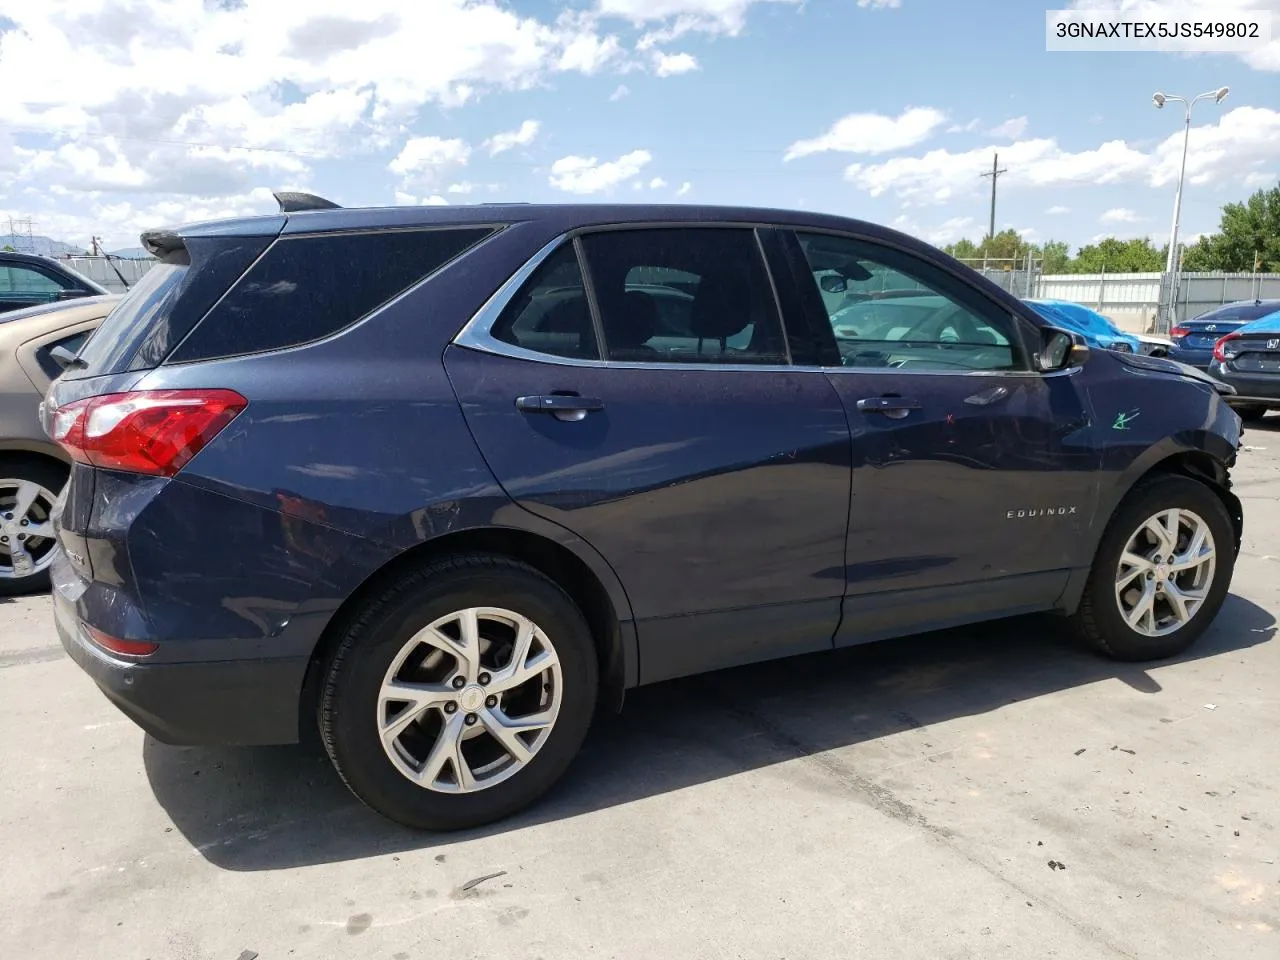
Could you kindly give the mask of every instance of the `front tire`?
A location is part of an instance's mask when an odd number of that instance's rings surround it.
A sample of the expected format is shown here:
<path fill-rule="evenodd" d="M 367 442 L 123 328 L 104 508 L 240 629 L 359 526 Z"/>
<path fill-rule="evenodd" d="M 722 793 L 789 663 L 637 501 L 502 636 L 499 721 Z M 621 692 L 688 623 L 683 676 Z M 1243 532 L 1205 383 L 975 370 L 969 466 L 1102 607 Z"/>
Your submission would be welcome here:
<path fill-rule="evenodd" d="M 332 762 L 352 792 L 375 811 L 414 829 L 449 830 L 477 826 L 511 815 L 535 801 L 563 774 L 582 744 L 594 711 L 598 681 L 597 659 L 591 633 L 581 611 L 559 586 L 526 564 L 498 556 L 467 555 L 444 559 L 417 569 L 390 586 L 355 615 L 330 662 L 321 702 L 321 735 Z"/>
<path fill-rule="evenodd" d="M 1091 645 L 1117 660 L 1136 661 L 1169 658 L 1188 649 L 1210 624 L 1226 598 L 1236 559 L 1234 527 L 1225 507 L 1215 492 L 1202 482 L 1182 476 L 1169 475 L 1142 482 L 1118 507 L 1101 541 L 1080 606 L 1073 618 L 1077 631 Z"/>

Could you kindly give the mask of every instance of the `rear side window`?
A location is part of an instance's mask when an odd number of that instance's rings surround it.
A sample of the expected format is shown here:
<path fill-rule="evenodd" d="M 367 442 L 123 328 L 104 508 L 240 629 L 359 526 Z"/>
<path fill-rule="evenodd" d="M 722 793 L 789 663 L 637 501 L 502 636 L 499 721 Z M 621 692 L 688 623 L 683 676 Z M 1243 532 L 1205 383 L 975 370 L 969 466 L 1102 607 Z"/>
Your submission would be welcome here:
<path fill-rule="evenodd" d="M 318 340 L 345 328 L 436 271 L 491 233 L 493 228 L 479 227 L 298 236 L 279 238 L 172 354 L 172 362 L 194 361 L 280 349 Z"/>
<path fill-rule="evenodd" d="M 781 323 L 765 264 L 754 231 L 746 228 L 659 228 L 611 231 L 584 236 L 582 245 L 600 316 L 608 360 L 667 363 L 788 364 Z"/>
<path fill-rule="evenodd" d="M 185 252 L 178 255 L 181 262 L 162 262 L 154 265 L 107 316 L 96 335 L 90 338 L 79 355 L 87 366 L 67 371 L 67 379 L 147 369 L 158 365 L 272 241 L 269 236 L 192 238 L 187 240 Z"/>

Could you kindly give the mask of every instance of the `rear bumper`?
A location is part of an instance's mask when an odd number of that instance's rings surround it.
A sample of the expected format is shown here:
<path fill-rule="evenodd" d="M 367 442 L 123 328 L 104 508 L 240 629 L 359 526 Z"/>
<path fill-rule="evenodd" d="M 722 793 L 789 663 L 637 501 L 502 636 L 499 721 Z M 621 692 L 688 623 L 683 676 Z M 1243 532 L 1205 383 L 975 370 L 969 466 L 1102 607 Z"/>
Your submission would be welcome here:
<path fill-rule="evenodd" d="M 1208 371 L 1215 378 L 1234 387 L 1237 393 L 1224 399 L 1233 406 L 1243 406 L 1263 404 L 1280 408 L 1280 375 L 1262 376 L 1245 376 L 1230 370 L 1223 363 L 1214 363 Z"/>
<path fill-rule="evenodd" d="M 1181 348 L 1175 345 L 1168 350 L 1167 358 L 1201 369 L 1207 370 L 1213 362 L 1212 349 L 1193 349 Z"/>
<path fill-rule="evenodd" d="M 56 627 L 62 644 L 74 662 L 84 670 L 115 705 L 147 733 L 163 743 L 179 745 L 259 745 L 293 743 L 299 740 L 299 707 L 302 682 L 307 666 L 307 658 L 170 663 L 129 662 L 112 656 L 90 641 L 71 601 L 55 586 L 53 600 Z"/>

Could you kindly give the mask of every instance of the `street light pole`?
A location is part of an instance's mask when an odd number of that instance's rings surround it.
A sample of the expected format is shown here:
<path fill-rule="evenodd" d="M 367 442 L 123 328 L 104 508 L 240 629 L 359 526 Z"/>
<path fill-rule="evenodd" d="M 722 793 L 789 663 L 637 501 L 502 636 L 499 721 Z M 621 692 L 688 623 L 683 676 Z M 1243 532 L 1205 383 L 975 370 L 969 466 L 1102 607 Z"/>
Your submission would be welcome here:
<path fill-rule="evenodd" d="M 1166 95 L 1159 92 L 1153 95 L 1153 102 L 1159 110 L 1168 102 L 1180 102 L 1185 105 L 1184 140 L 1181 164 L 1176 190 L 1170 240 L 1168 248 L 1165 272 L 1169 286 L 1169 297 L 1161 332 L 1166 332 L 1171 325 L 1176 305 L 1176 268 L 1178 264 L 1177 246 L 1180 223 L 1180 212 L 1189 144 L 1192 109 L 1199 100 L 1213 99 L 1220 104 L 1228 94 L 1230 88 L 1222 87 L 1215 91 L 1201 94 L 1189 100 L 1183 97 Z"/>

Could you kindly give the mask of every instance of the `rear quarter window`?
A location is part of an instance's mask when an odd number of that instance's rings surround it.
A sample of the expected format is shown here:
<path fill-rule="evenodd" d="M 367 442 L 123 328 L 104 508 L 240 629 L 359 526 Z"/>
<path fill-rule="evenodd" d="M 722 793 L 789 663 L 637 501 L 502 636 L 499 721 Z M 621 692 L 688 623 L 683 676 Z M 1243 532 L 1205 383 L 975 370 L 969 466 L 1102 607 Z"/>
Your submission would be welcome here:
<path fill-rule="evenodd" d="M 174 352 L 169 361 L 184 362 L 248 354 L 290 347 L 322 339 L 352 324 L 444 266 L 495 231 L 491 226 L 289 236 L 277 239 Z"/>

